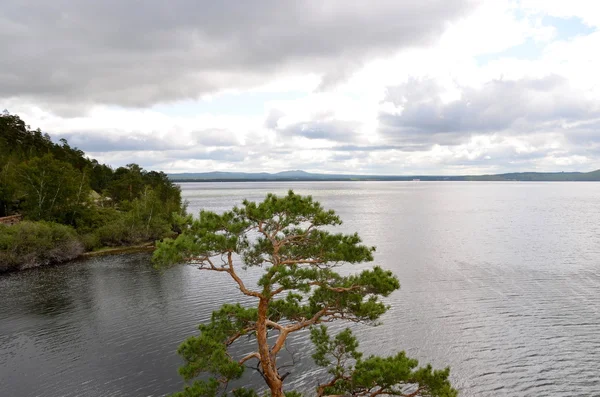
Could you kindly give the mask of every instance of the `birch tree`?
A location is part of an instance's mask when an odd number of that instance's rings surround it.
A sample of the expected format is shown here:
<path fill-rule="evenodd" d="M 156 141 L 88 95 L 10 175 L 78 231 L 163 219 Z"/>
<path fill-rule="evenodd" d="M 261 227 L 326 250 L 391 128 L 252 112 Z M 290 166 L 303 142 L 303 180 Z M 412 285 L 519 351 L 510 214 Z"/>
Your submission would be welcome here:
<path fill-rule="evenodd" d="M 21 163 L 18 167 L 17 176 L 19 187 L 23 194 L 23 208 L 27 217 L 33 220 L 44 220 L 65 223 L 72 223 L 75 211 L 89 200 L 89 181 L 83 173 L 75 169 L 68 163 L 57 160 L 50 154 Z"/>

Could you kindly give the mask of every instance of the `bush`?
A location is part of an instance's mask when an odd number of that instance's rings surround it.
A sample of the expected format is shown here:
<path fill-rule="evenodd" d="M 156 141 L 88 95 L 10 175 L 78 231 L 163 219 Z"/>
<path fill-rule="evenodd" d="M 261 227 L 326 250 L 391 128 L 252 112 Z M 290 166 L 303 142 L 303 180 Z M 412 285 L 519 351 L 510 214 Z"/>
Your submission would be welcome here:
<path fill-rule="evenodd" d="M 40 266 L 64 262 L 75 258 L 83 253 L 84 248 L 74 229 L 68 226 L 49 222 L 31 222 L 27 221 L 12 226 L 0 225 L 0 271 L 20 270 Z"/>
<path fill-rule="evenodd" d="M 103 245 L 102 244 L 99 237 L 94 233 L 88 233 L 80 236 L 80 239 L 83 245 L 86 252 L 88 251 L 92 251 L 95 249 L 99 248 Z"/>
<path fill-rule="evenodd" d="M 126 223 L 123 216 L 114 221 L 98 228 L 94 233 L 101 246 L 117 246 L 131 244 L 137 242 L 133 237 L 133 231 Z"/>
<path fill-rule="evenodd" d="M 157 240 L 172 234 L 171 225 L 165 220 L 157 217 L 152 219 L 141 219 L 131 212 L 123 214 L 112 222 L 99 227 L 94 234 L 102 246 L 114 246 L 133 245 Z"/>
<path fill-rule="evenodd" d="M 94 233 L 102 245 L 107 246 L 115 246 L 139 244 L 156 240 L 173 235 L 173 215 L 171 211 L 173 209 L 170 201 L 163 202 L 157 193 L 151 189 L 145 189 L 140 198 L 130 201 L 121 201 L 119 209 L 125 212 L 114 211 L 111 220 L 97 227 Z"/>
<path fill-rule="evenodd" d="M 92 205 L 80 210 L 77 215 L 75 227 L 79 234 L 82 235 L 95 232 L 96 230 L 104 225 L 114 222 L 123 214 L 121 212 L 113 208 L 104 208 Z"/>

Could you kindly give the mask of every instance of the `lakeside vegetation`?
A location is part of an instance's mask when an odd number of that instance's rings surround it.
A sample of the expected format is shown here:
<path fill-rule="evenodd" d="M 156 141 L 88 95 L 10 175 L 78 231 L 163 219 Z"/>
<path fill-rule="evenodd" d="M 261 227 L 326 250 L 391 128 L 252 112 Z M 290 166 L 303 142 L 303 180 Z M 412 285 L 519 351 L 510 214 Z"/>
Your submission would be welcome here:
<path fill-rule="evenodd" d="M 75 147 L 71 147 L 64 138 L 55 144 L 49 135 L 32 129 L 18 116 L 4 111 L 0 116 L 0 217 L 21 214 L 25 221 L 14 226 L 0 225 L 0 272 L 57 263 L 72 259 L 85 251 L 90 251 L 103 247 L 126 246 L 140 244 L 176 234 L 179 215 L 185 214 L 185 207 L 182 201 L 180 188 L 162 172 L 147 171 L 135 163 L 115 169 L 94 159 L 86 157 L 84 152 Z"/>

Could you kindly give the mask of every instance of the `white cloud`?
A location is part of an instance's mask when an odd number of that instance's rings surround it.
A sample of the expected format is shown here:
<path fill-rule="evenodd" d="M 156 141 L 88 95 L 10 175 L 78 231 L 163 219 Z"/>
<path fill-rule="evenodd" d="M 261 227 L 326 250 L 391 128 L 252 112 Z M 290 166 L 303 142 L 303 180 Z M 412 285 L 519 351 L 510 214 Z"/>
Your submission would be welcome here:
<path fill-rule="evenodd" d="M 600 27 L 600 5 L 597 1 L 589 0 L 571 0 L 567 1 L 559 0 L 520 0 L 517 4 L 524 10 L 522 11 L 563 18 L 569 18 L 574 17 L 579 18 L 585 23 L 592 26 Z"/>
<path fill-rule="evenodd" d="M 179 0 L 170 12 L 153 2 L 148 15 L 131 21 L 155 39 L 150 43 L 129 35 L 119 43 L 119 37 L 94 24 L 73 43 L 63 45 L 99 52 L 85 61 L 57 47 L 49 50 L 49 56 L 58 54 L 65 65 L 23 68 L 23 64 L 36 65 L 25 43 L 39 49 L 43 41 L 26 36 L 32 27 L 15 17 L 0 29 L 0 36 L 24 47 L 14 58 L 14 66 L 6 59 L 0 61 L 0 99 L 8 109 L 58 138 L 63 136 L 101 160 L 117 166 L 137 161 L 145 167 L 173 172 L 222 170 L 273 171 L 302 168 L 308 171 L 397 174 L 454 174 L 536 170 L 586 170 L 600 167 L 600 52 L 600 31 L 580 30 L 577 21 L 592 27 L 600 26 L 598 4 L 588 1 L 487 0 L 357 2 L 262 2 L 254 8 L 239 7 L 240 16 L 214 12 L 204 28 L 195 28 L 198 19 L 178 12 L 198 6 Z M 35 32 L 59 39 L 90 19 L 90 12 L 81 1 L 54 26 L 40 23 Z M 41 8 L 38 17 L 71 7 L 67 2 Z M 123 13 L 113 22 L 120 27 L 131 10 L 125 5 L 118 5 Z M 568 18 L 568 36 L 556 18 Z M 7 8 L 12 16 L 20 9 L 17 2 Z M 107 21 L 104 6 L 100 7 L 100 21 Z M 267 19 L 280 12 L 283 20 Z"/>

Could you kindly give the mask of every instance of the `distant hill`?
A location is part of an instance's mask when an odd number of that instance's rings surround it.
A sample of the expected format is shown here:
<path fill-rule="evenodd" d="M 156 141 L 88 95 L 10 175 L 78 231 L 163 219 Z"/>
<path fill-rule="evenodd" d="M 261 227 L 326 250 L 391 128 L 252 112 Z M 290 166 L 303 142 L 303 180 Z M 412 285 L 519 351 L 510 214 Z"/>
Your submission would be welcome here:
<path fill-rule="evenodd" d="M 600 181 L 600 170 L 589 172 L 555 172 L 549 173 L 533 172 L 511 173 L 488 175 L 458 176 L 437 176 L 425 175 L 403 176 L 369 175 L 337 174 L 326 174 L 310 173 L 300 170 L 293 170 L 276 173 L 213 172 L 199 173 L 183 173 L 167 174 L 173 182 L 197 182 L 220 181 L 410 181 L 414 180 L 427 181 Z"/>

